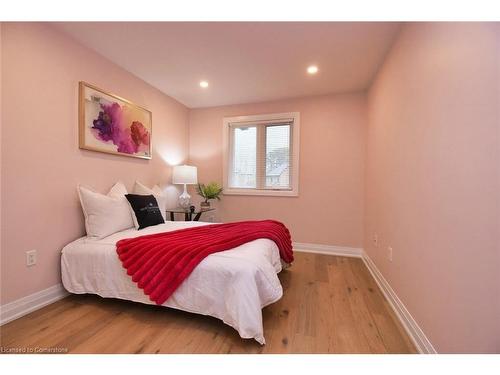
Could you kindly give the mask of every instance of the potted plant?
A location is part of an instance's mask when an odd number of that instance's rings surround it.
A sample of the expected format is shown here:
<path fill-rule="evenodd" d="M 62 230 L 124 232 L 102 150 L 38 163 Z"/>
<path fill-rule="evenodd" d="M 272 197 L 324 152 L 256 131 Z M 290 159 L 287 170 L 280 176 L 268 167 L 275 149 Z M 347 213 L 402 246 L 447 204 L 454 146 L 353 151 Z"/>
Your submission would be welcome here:
<path fill-rule="evenodd" d="M 223 189 L 217 182 L 213 182 L 206 184 L 197 184 L 197 192 L 203 199 L 204 197 L 204 202 L 201 202 L 201 208 L 205 209 L 210 207 L 210 204 L 209 200 L 215 199 L 220 200 L 220 195 Z"/>

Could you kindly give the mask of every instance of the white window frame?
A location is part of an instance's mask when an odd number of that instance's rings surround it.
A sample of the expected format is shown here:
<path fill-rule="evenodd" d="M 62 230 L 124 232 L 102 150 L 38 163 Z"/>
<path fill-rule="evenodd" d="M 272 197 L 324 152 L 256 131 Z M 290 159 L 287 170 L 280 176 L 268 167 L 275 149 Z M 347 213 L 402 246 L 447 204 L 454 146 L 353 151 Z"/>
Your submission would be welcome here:
<path fill-rule="evenodd" d="M 284 113 L 227 117 L 223 117 L 223 194 L 228 195 L 246 195 L 269 196 L 278 196 L 295 197 L 299 195 L 299 160 L 300 138 L 300 112 L 291 112 L 289 113 Z M 230 153 L 230 124 L 237 125 L 247 123 L 269 122 L 278 121 L 292 118 L 293 122 L 291 136 L 292 169 L 290 189 L 269 189 L 239 188 L 229 187 L 229 164 L 231 156 Z M 262 167 L 258 165 L 257 168 Z"/>

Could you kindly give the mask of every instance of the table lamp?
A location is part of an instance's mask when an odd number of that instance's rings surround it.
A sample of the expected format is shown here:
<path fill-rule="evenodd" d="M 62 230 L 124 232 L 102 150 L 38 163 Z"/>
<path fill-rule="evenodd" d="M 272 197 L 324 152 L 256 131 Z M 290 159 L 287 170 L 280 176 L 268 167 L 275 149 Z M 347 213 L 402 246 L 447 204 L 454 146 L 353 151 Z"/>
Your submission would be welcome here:
<path fill-rule="evenodd" d="M 197 184 L 197 167 L 186 165 L 181 165 L 179 166 L 174 166 L 173 170 L 172 183 L 175 184 L 184 184 L 184 189 L 183 193 L 179 197 L 179 206 L 186 209 L 190 206 L 190 200 L 191 196 L 187 193 L 187 184 Z"/>

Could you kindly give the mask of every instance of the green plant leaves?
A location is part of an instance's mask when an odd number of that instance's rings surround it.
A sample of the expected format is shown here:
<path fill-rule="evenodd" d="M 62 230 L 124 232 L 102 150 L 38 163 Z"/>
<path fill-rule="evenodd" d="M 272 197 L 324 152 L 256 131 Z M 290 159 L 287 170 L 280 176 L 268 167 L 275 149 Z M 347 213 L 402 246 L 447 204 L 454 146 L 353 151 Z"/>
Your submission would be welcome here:
<path fill-rule="evenodd" d="M 217 182 L 211 182 L 207 184 L 203 184 L 199 183 L 197 186 L 197 193 L 207 201 L 213 199 L 214 199 L 220 200 L 220 194 L 222 193 L 223 189 Z"/>

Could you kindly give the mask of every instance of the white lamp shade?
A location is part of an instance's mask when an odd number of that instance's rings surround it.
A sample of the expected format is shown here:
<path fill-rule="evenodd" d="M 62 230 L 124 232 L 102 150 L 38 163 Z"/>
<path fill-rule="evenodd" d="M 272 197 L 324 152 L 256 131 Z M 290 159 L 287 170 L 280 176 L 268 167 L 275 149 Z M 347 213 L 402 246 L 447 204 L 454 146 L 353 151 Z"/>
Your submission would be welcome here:
<path fill-rule="evenodd" d="M 197 184 L 197 167 L 185 165 L 179 166 L 174 166 L 173 170 L 172 183 L 175 184 Z"/>

